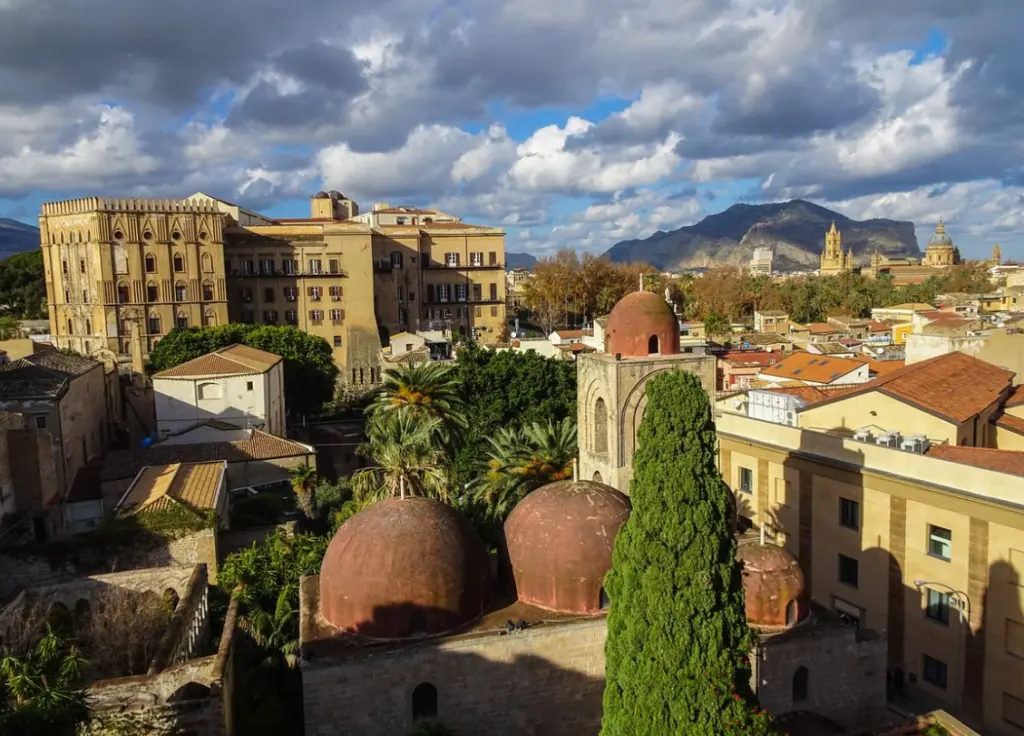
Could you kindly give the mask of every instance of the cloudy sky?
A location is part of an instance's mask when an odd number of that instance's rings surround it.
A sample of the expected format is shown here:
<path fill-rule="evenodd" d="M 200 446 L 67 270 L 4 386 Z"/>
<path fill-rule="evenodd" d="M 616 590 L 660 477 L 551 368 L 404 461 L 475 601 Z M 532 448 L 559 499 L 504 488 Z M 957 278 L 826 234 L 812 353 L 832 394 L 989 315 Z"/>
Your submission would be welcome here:
<path fill-rule="evenodd" d="M 1024 259 L 1024 62 L 1018 32 L 1024 21 L 1022 0 L 283 0 L 179 0 L 173 4 L 126 0 L 0 0 L 0 215 L 33 222 L 42 201 L 86 195 L 183 196 L 201 190 L 279 216 L 306 216 L 308 194 L 333 187 L 367 206 L 375 201 L 436 206 L 470 220 L 508 227 L 508 249 L 544 254 L 564 245 L 600 252 L 618 240 L 692 223 L 735 202 L 806 197 L 857 218 L 880 216 L 915 220 L 921 240 L 942 216 L 967 255 L 979 257 L 1000 241 L 1006 255 Z"/>

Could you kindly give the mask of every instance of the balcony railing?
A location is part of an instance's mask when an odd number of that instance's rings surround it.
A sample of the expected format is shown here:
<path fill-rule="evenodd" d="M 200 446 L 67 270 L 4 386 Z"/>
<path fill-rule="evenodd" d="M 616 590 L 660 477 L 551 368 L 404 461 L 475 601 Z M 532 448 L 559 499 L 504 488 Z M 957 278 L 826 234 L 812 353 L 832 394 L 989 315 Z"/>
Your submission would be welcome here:
<path fill-rule="evenodd" d="M 424 261 L 421 266 L 426 269 L 435 270 L 504 270 L 505 266 L 501 263 L 489 264 L 480 263 L 482 264 L 462 263 L 452 264 Z"/>
<path fill-rule="evenodd" d="M 335 271 L 323 270 L 317 272 L 296 270 L 292 272 L 280 271 L 263 272 L 257 271 L 247 273 L 242 270 L 236 269 L 232 269 L 229 273 L 229 278 L 287 278 L 310 277 L 336 277 L 345 278 L 349 275 L 343 268 Z"/>

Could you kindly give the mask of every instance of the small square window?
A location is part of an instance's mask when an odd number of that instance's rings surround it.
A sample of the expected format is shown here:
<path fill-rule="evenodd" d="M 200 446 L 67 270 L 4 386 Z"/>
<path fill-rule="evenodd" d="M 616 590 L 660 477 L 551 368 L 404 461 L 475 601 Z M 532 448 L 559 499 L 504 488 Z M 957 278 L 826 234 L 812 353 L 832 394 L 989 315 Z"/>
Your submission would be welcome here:
<path fill-rule="evenodd" d="M 333 343 L 335 348 L 338 348 L 342 347 L 342 337 L 339 335 L 335 335 L 333 338 Z"/>
<path fill-rule="evenodd" d="M 840 498 L 840 525 L 853 530 L 858 530 L 860 527 L 860 504 L 850 499 Z"/>
<path fill-rule="evenodd" d="M 932 556 L 947 561 L 951 561 L 951 531 L 947 529 L 929 524 L 928 553 Z"/>
<path fill-rule="evenodd" d="M 252 391 L 254 387 L 254 383 L 252 381 L 248 381 L 247 384 L 247 391 Z"/>
<path fill-rule="evenodd" d="M 942 661 L 925 654 L 923 657 L 923 677 L 925 681 L 934 686 L 945 690 L 947 686 L 948 670 L 947 665 Z"/>
<path fill-rule="evenodd" d="M 839 569 L 839 581 L 854 588 L 858 587 L 859 577 L 859 563 L 857 559 L 840 554 L 838 555 Z"/>
<path fill-rule="evenodd" d="M 35 416 L 35 425 L 36 429 L 47 429 L 47 420 L 46 416 L 42 415 Z"/>
<path fill-rule="evenodd" d="M 752 469 L 741 467 L 739 469 L 739 490 L 748 493 L 752 493 L 753 489 L 753 474 Z"/>

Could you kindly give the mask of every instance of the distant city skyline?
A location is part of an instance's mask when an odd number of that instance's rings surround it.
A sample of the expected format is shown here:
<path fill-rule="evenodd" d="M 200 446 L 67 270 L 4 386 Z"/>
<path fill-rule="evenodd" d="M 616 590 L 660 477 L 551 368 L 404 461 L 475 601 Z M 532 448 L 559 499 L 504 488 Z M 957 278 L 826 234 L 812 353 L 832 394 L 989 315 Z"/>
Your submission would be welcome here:
<path fill-rule="evenodd" d="M 827 4 L 801 0 L 760 0 L 561 4 L 527 0 L 490 4 L 389 2 L 367 5 L 329 1 L 299 8 L 280 0 L 171 7 L 157 29 L 126 0 L 70 8 L 56 0 L 13 0 L 0 12 L 0 216 L 34 223 L 41 202 L 80 196 L 185 196 L 201 190 L 278 217 L 304 216 L 309 195 L 321 188 L 337 188 L 366 207 L 378 200 L 434 207 L 508 230 L 507 250 L 544 256 L 563 246 L 601 253 L 616 242 L 693 223 L 732 204 L 805 198 L 856 219 L 880 217 L 914 221 L 922 247 L 941 216 L 965 258 L 985 258 L 998 241 L 1006 258 L 1024 260 L 1024 107 L 1006 102 L 1024 98 L 1024 71 L 1014 32 L 1022 15 L 1015 0 L 926 2 Z"/>

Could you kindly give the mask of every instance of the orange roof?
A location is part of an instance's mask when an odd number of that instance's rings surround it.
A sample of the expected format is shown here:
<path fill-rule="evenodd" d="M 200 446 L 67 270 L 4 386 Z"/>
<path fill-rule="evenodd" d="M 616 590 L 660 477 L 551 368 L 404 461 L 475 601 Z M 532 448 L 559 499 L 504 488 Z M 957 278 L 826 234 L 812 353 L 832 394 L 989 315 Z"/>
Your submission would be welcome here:
<path fill-rule="evenodd" d="M 878 376 L 885 376 L 890 374 L 905 367 L 905 360 L 900 360 L 878 361 L 868 359 L 869 371 Z"/>
<path fill-rule="evenodd" d="M 555 330 L 554 332 L 563 338 L 577 338 L 581 337 L 585 334 L 583 330 L 577 330 Z"/>
<path fill-rule="evenodd" d="M 931 445 L 927 451 L 927 455 L 938 459 L 1024 477 L 1024 451 L 1005 450 L 947 445 Z"/>
<path fill-rule="evenodd" d="M 987 409 L 1011 383 L 1014 373 L 960 352 L 953 352 L 906 366 L 859 386 L 841 398 L 877 391 L 940 417 L 959 424 Z"/>
<path fill-rule="evenodd" d="M 811 334 L 831 334 L 840 332 L 840 330 L 834 326 L 827 323 L 814 322 L 808 323 L 805 327 Z"/>
<path fill-rule="evenodd" d="M 235 344 L 191 360 L 156 374 L 152 378 L 179 378 L 186 379 L 211 376 L 227 376 L 252 374 L 265 372 L 284 359 L 281 356 L 244 345 Z"/>
<path fill-rule="evenodd" d="M 775 364 L 767 367 L 761 371 L 761 375 L 790 380 L 805 381 L 827 384 L 858 369 L 864 365 L 863 361 L 846 358 L 839 358 L 802 352 L 792 354 Z"/>
<path fill-rule="evenodd" d="M 1024 435 L 1024 418 L 1017 417 L 1013 415 L 1002 412 L 992 418 L 994 422 L 999 427 L 1007 429 L 1016 433 Z"/>
<path fill-rule="evenodd" d="M 1013 389 L 1004 405 L 1006 407 L 1014 407 L 1020 405 L 1024 405 L 1024 384 L 1017 386 Z"/>
<path fill-rule="evenodd" d="M 566 352 L 580 353 L 581 352 L 596 352 L 595 348 L 586 345 L 582 343 L 570 343 L 566 344 L 555 345 L 556 349 Z"/>
<path fill-rule="evenodd" d="M 813 386 L 789 386 L 775 389 L 765 389 L 771 392 L 795 396 L 805 401 L 806 403 L 811 404 L 824 400 L 829 395 Z"/>
<path fill-rule="evenodd" d="M 891 329 L 890 325 L 884 322 L 873 320 L 869 320 L 867 323 L 868 332 L 889 332 Z"/>
<path fill-rule="evenodd" d="M 143 468 L 117 507 L 124 513 L 134 513 L 147 509 L 165 509 L 180 504 L 199 510 L 215 509 L 217 497 L 226 468 L 226 462 L 160 465 Z"/>

